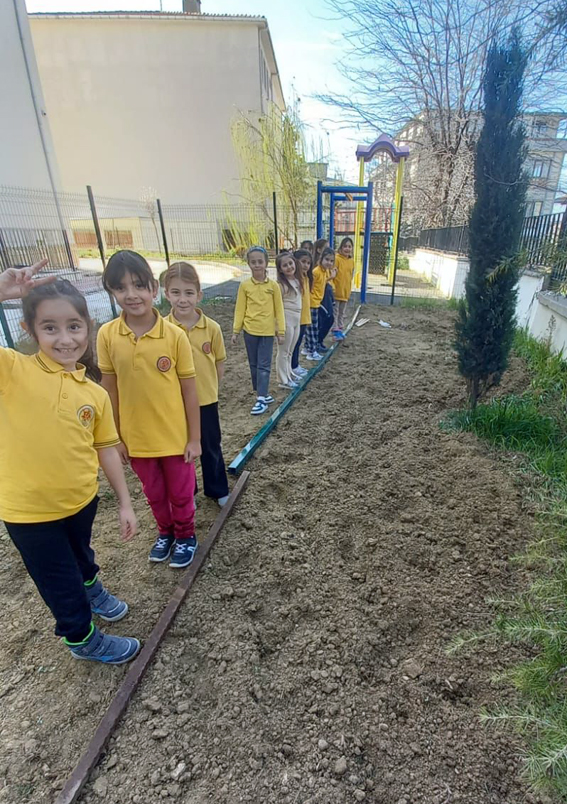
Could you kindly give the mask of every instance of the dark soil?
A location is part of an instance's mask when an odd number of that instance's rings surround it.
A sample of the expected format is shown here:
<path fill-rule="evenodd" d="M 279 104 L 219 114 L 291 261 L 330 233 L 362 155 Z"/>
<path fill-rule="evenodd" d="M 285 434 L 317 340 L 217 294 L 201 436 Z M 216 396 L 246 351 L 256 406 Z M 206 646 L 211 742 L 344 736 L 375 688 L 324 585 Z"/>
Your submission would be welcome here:
<path fill-rule="evenodd" d="M 254 802 L 258 804 L 341 804 L 358 801 L 379 804 L 515 804 L 545 801 L 527 793 L 520 775 L 519 745 L 510 737 L 479 726 L 479 709 L 508 695 L 490 679 L 515 657 L 503 647 L 483 646 L 470 655 L 447 656 L 446 645 L 463 630 L 483 628 L 492 616 L 486 599 L 509 593 L 526 581 L 509 560 L 531 536 L 533 513 L 502 463 L 470 435 L 443 432 L 438 424 L 446 412 L 465 403 L 451 348 L 454 320 L 448 312 L 368 307 L 364 314 L 371 322 L 353 332 L 289 412 L 252 461 L 249 485 L 80 800 L 84 804 L 147 804 L 167 799 L 188 804 Z M 126 670 L 75 664 L 51 633 L 52 623 L 6 538 L 1 575 L 3 648 L 0 669 L 2 716 L 0 774 L 6 779 L 0 801 L 50 802 L 82 752 Z M 113 630 L 147 637 L 178 577 L 166 567 L 149 565 L 146 556 L 154 534 L 152 518 L 132 478 L 142 529 L 135 544 L 122 546 L 118 543 L 114 502 L 104 489 L 97 525 L 96 547 L 106 583 L 129 600 L 132 614 Z M 231 351 L 221 405 L 226 457 L 230 460 L 259 424 L 248 414 L 252 400 L 242 345 Z M 212 502 L 198 503 L 199 531 L 204 533 L 218 511 Z M 520 390 L 527 379 L 519 363 L 509 376 L 508 390 Z M 230 323 L 231 309 L 227 303 L 209 309 L 224 325 Z M 379 326 L 379 318 L 392 322 L 390 331 Z"/>

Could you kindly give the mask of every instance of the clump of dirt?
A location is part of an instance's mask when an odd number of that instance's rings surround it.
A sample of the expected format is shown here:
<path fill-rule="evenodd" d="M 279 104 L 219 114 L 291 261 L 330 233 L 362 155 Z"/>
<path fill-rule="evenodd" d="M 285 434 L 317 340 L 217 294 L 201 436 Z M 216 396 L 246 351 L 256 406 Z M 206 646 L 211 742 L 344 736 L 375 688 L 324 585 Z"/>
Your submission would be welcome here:
<path fill-rule="evenodd" d="M 485 645 L 471 656 L 448 657 L 444 648 L 462 630 L 482 628 L 492 617 L 485 599 L 518 587 L 524 579 L 508 561 L 530 537 L 533 515 L 512 479 L 473 436 L 440 431 L 438 422 L 447 410 L 464 404 L 464 387 L 455 370 L 452 315 L 442 312 L 368 307 L 364 314 L 371 322 L 354 331 L 300 397 L 251 463 L 252 476 L 246 491 L 83 794 L 82 804 L 145 804 L 167 799 L 184 803 L 341 804 L 353 801 L 381 804 L 506 804 L 544 800 L 526 793 L 519 775 L 519 746 L 509 737 L 479 727 L 478 709 L 504 696 L 489 679 L 515 657 L 513 652 Z M 4 696 L 3 755 L 7 781 L 0 800 L 48 802 L 90 738 L 124 671 L 74 664 L 49 635 L 49 624 L 12 550 L 2 586 L 13 621 L 1 667 Z M 175 581 L 167 569 L 149 567 L 145 559 L 153 524 L 138 495 L 144 533 L 136 547 L 111 546 L 114 510 L 106 504 L 99 519 L 99 552 L 107 575 L 132 604 L 132 616 L 119 631 L 148 634 Z M 244 444 L 257 422 L 250 421 L 247 367 L 242 349 L 231 357 L 223 397 L 223 422 L 228 455 Z M 207 502 L 198 510 L 203 524 L 216 513 Z M 380 317 L 392 323 L 390 331 L 377 325 Z"/>

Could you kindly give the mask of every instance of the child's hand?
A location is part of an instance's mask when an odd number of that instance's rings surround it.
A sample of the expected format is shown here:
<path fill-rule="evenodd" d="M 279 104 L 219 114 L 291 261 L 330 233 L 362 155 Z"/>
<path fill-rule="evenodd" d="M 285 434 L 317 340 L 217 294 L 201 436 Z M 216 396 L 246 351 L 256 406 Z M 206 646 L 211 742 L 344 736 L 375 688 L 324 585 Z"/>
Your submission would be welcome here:
<path fill-rule="evenodd" d="M 137 531 L 137 519 L 131 505 L 125 505 L 120 507 L 119 512 L 119 516 L 121 532 L 121 539 L 123 542 L 127 542 L 133 539 Z"/>
<path fill-rule="evenodd" d="M 115 447 L 121 459 L 121 463 L 125 466 L 129 464 L 129 456 L 128 451 L 126 445 L 122 442 Z"/>
<path fill-rule="evenodd" d="M 283 345 L 285 336 L 283 335 L 278 334 L 276 337 L 277 337 L 277 342 L 279 345 Z"/>
<path fill-rule="evenodd" d="M 0 274 L 0 301 L 21 298 L 27 295 L 34 287 L 49 283 L 54 281 L 56 277 L 55 275 L 38 278 L 35 277 L 47 264 L 48 260 L 44 259 L 32 266 L 18 269 L 14 268 L 8 268 Z"/>
<path fill-rule="evenodd" d="M 199 441 L 191 441 L 187 443 L 184 452 L 184 459 L 186 463 L 192 463 L 198 457 L 202 455 L 201 442 Z"/>
<path fill-rule="evenodd" d="M 236 345 L 238 338 L 238 334 L 234 332 L 231 338 L 231 343 L 232 345 Z"/>
<path fill-rule="evenodd" d="M 333 279 L 336 277 L 337 273 L 337 268 L 335 267 L 331 270 L 330 275 L 332 280 Z"/>

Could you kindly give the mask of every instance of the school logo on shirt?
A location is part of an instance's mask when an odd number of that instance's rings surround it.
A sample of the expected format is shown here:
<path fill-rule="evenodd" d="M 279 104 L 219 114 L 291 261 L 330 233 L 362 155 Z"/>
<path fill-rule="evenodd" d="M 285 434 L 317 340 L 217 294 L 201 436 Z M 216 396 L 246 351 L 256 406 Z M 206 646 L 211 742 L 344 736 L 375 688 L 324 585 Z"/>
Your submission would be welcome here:
<path fill-rule="evenodd" d="M 202 346 L 202 350 L 206 355 L 210 354 L 212 350 L 211 343 L 209 342 L 204 342 Z"/>
<path fill-rule="evenodd" d="M 84 405 L 79 408 L 77 412 L 78 418 L 83 427 L 88 428 L 95 416 L 95 412 L 93 407 L 89 405 Z"/>
<path fill-rule="evenodd" d="M 158 370 L 165 373 L 171 368 L 171 360 L 168 356 L 163 356 L 157 359 L 157 366 Z"/>

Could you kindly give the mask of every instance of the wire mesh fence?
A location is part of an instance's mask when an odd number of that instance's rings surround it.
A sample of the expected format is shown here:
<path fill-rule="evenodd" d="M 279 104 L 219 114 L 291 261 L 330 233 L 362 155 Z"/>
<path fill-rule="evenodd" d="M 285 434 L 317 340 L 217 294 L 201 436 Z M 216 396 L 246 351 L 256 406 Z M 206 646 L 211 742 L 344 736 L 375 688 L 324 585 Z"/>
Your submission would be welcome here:
<path fill-rule="evenodd" d="M 261 245 L 271 252 L 286 247 L 296 247 L 304 239 L 315 239 L 316 205 L 300 208 L 284 205 L 277 207 L 277 245 L 274 209 L 272 203 L 254 205 L 250 204 L 196 205 L 170 204 L 163 198 L 159 204 L 157 198 L 123 199 L 85 193 L 53 193 L 47 190 L 0 186 L 0 271 L 12 266 L 30 265 L 44 258 L 48 259 L 47 270 L 71 281 L 85 294 L 93 320 L 103 323 L 116 314 L 112 301 L 102 287 L 101 277 L 106 258 L 121 249 L 132 249 L 146 257 L 156 278 L 160 277 L 170 261 L 181 259 L 191 260 L 198 270 L 203 288 L 211 288 L 246 276 L 245 252 L 251 244 Z M 0 343 L 12 345 L 21 339 L 21 304 L 17 301 L 4 303 L 0 311 Z"/>

